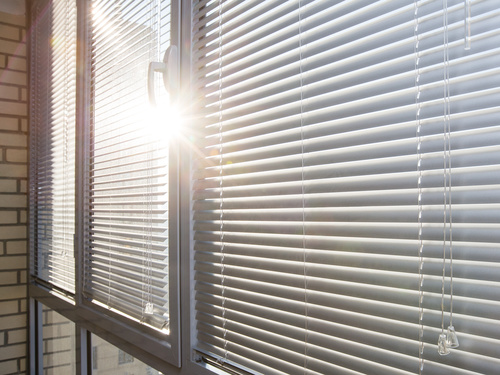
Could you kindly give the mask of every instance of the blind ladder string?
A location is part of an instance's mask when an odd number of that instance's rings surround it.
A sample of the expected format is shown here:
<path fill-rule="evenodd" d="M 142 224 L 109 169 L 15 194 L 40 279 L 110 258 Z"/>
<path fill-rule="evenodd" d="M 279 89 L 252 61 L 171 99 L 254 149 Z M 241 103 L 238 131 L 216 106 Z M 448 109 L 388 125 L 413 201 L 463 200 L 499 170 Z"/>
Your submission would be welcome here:
<path fill-rule="evenodd" d="M 148 288 L 147 293 L 148 301 L 146 306 L 147 308 L 146 314 L 154 314 L 153 293 L 153 259 L 152 254 L 153 248 L 152 244 L 153 238 L 153 190 L 152 186 L 153 182 L 153 161 L 160 146 L 154 134 L 151 135 L 150 149 L 150 154 L 147 160 L 148 180 L 147 186 L 148 204 L 147 210 L 148 214 L 147 230 L 148 236 L 147 256 L 148 271 L 147 275 L 148 281 Z M 157 31 L 153 24 L 159 24 L 157 19 L 154 18 L 159 16 L 158 1 L 154 1 L 150 6 L 150 29 L 152 30 L 155 49 L 152 49 L 154 57 L 158 59 L 159 49 Z"/>
<path fill-rule="evenodd" d="M 453 226 L 452 203 L 452 169 L 451 146 L 451 103 L 450 68 L 449 45 L 449 34 L 448 13 L 446 10 L 445 15 L 445 98 L 446 114 L 445 123 L 446 127 L 445 131 L 446 147 L 446 156 L 447 160 L 446 175 L 448 195 L 448 214 L 449 246 L 450 268 L 450 322 L 447 331 L 447 343 L 450 348 L 457 348 L 459 345 L 453 324 Z"/>
<path fill-rule="evenodd" d="M 441 292 L 441 332 L 438 338 L 438 353 L 441 355 L 446 355 L 450 353 L 446 338 L 444 331 L 444 304 L 446 260 L 446 214 L 447 208 L 446 189 L 447 185 L 446 176 L 446 135 L 446 114 L 447 110 L 446 101 L 446 53 L 445 49 L 446 47 L 447 29 L 446 25 L 447 21 L 447 0 L 443 0 L 443 100 L 443 177 L 443 240 L 442 269 Z"/>
<path fill-rule="evenodd" d="M 303 89 L 304 85 L 303 74 L 303 50 L 302 39 L 303 35 L 302 28 L 302 0 L 299 0 L 298 28 L 299 33 L 298 37 L 299 41 L 299 66 L 300 88 L 300 125 L 301 147 L 301 175 L 302 217 L 302 237 L 303 259 L 304 294 L 304 361 L 303 366 L 304 370 L 304 374 L 307 374 L 308 362 L 309 357 L 308 352 L 309 331 L 308 322 L 308 293 L 307 264 L 306 238 L 305 213 L 305 188 L 304 179 L 305 175 L 304 170 L 304 153 L 305 149 L 304 144 L 304 94 Z"/>
<path fill-rule="evenodd" d="M 452 321 L 453 307 L 453 260 L 452 249 L 453 245 L 452 232 L 452 214 L 451 191 L 451 120 L 450 115 L 451 111 L 450 96 L 449 69 L 449 40 L 448 17 L 448 9 L 447 0 L 443 0 L 443 95 L 444 99 L 443 104 L 443 178 L 444 185 L 443 192 L 444 201 L 443 208 L 443 261 L 441 297 L 441 333 L 438 340 L 438 353 L 441 355 L 446 355 L 450 353 L 450 348 L 454 348 L 458 347 L 458 342 Z M 448 230 L 448 242 L 450 257 L 450 322 L 446 335 L 444 332 L 444 303 L 446 268 L 446 260 L 447 228 Z"/>
<path fill-rule="evenodd" d="M 223 0 L 219 0 L 218 4 L 219 6 L 218 13 L 219 47 L 218 45 L 219 53 L 218 69 L 219 75 L 218 79 L 219 107 L 219 183 L 219 225 L 221 261 L 221 297 L 223 341 L 223 347 L 224 357 L 217 359 L 221 365 L 228 361 L 227 319 L 226 314 L 226 287 L 225 264 L 224 222 L 224 196 L 223 192 L 224 187 L 223 182 L 224 178 L 223 169 L 223 129 L 222 122 L 223 118 L 222 113 L 222 101 L 223 97 L 222 92 L 222 28 L 223 23 L 222 20 L 223 13 L 222 8 L 223 4 Z"/>
<path fill-rule="evenodd" d="M 415 75 L 416 103 L 416 127 L 417 149 L 417 176 L 418 222 L 418 284 L 419 328 L 418 332 L 419 348 L 419 352 L 418 356 L 419 360 L 419 375 L 422 374 L 424 366 L 424 346 L 423 337 L 424 333 L 423 316 L 423 227 L 422 184 L 422 157 L 421 106 L 420 76 L 419 21 L 418 15 L 419 7 L 419 0 L 415 0 L 414 5 L 414 37 Z"/>
<path fill-rule="evenodd" d="M 63 173 L 64 184 L 63 201 L 63 212 L 62 216 L 63 224 L 63 246 L 62 251 L 63 261 L 67 268 L 67 273 L 64 277 L 65 281 L 69 281 L 71 273 L 70 271 L 71 267 L 70 261 L 67 250 L 67 244 L 68 240 L 67 235 L 68 224 L 67 219 L 67 209 L 71 206 L 68 202 L 68 191 L 70 191 L 69 174 L 67 169 L 69 158 L 69 151 L 68 153 L 69 141 L 68 139 L 69 135 L 70 112 L 69 95 L 70 95 L 69 88 L 70 84 L 69 75 L 69 61 L 71 60 L 69 55 L 70 47 L 70 14 L 70 6 L 69 1 L 65 1 L 65 24 L 64 28 L 65 38 L 65 46 L 64 79 L 64 89 L 65 93 L 64 102 L 64 114 L 63 118 L 64 123 L 63 130 Z"/>
<path fill-rule="evenodd" d="M 143 273 L 144 287 L 144 291 L 145 297 L 143 301 L 144 306 L 142 319 L 153 314 L 154 310 L 152 300 L 152 204 L 152 179 L 151 170 L 153 166 L 151 161 L 154 157 L 154 135 L 150 133 L 146 135 L 146 179 L 145 196 L 146 206 L 144 211 L 143 209 L 143 223 L 145 227 L 143 231 L 145 243 L 145 256 L 143 259 L 143 265 L 145 262 L 145 272 Z M 154 30 L 152 20 L 155 15 L 154 2 L 150 1 L 149 4 L 149 24 L 150 30 Z M 154 42 L 150 44 L 149 55 L 151 60 L 156 58 L 156 48 L 153 48 Z"/>

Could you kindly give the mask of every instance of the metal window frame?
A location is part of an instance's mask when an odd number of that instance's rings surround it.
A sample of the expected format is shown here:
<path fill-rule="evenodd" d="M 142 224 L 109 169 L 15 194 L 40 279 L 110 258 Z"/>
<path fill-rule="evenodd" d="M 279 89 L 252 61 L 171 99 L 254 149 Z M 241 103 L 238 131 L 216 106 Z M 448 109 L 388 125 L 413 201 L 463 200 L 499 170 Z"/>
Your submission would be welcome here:
<path fill-rule="evenodd" d="M 85 162 L 89 148 L 89 131 L 90 115 L 87 109 L 91 99 L 88 75 L 90 68 L 89 52 L 87 46 L 89 31 L 88 17 L 90 10 L 90 1 L 77 1 L 77 63 L 78 67 L 76 109 L 76 170 L 75 193 L 76 197 L 75 240 L 75 295 L 66 294 L 32 277 L 29 284 L 30 312 L 30 373 L 43 373 L 43 337 L 42 304 L 62 315 L 74 323 L 76 328 L 77 350 L 75 361 L 77 365 L 77 374 L 92 374 L 92 353 L 90 335 L 95 334 L 117 347 L 125 350 L 135 358 L 165 373 L 172 374 L 214 374 L 203 365 L 192 361 L 189 354 L 191 345 L 190 334 L 192 328 L 188 313 L 191 309 L 191 276 L 186 266 L 181 270 L 180 265 L 190 265 L 189 246 L 190 232 L 189 227 L 190 223 L 189 216 L 190 202 L 189 189 L 180 188 L 189 186 L 189 174 L 184 168 L 189 166 L 189 155 L 179 147 L 171 150 L 171 157 L 175 162 L 170 164 L 170 171 L 173 178 L 170 186 L 171 198 L 176 206 L 170 217 L 171 231 L 176 234 L 170 244 L 169 289 L 171 304 L 170 312 L 171 330 L 167 341 L 143 332 L 145 327 L 109 316 L 104 309 L 99 309 L 83 300 L 82 295 L 83 255 L 86 238 L 84 226 L 87 221 L 86 200 L 87 195 L 85 179 L 88 174 L 88 167 Z M 178 46 L 189 46 L 191 34 L 190 26 L 190 16 L 191 4 L 186 0 L 172 0 L 172 39 L 177 40 Z M 185 82 L 190 73 L 190 52 L 184 48 L 180 60 L 182 69 L 180 75 Z M 182 320 L 183 337 L 181 341 L 181 310 L 186 318 Z M 185 100 L 189 100 L 189 94 L 181 93 Z M 184 355 L 181 359 L 181 342 Z"/>

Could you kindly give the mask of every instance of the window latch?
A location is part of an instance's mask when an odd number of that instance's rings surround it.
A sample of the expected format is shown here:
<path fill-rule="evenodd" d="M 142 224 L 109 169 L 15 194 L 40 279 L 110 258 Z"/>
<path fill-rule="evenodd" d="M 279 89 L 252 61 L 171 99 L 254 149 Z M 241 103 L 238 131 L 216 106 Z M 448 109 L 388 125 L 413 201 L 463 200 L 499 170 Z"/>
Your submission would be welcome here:
<path fill-rule="evenodd" d="M 163 73 L 163 81 L 166 91 L 171 94 L 175 92 L 177 88 L 177 74 L 178 70 L 177 63 L 177 47 L 171 44 L 165 52 L 163 59 L 163 62 L 150 62 L 148 72 L 148 92 L 149 100 L 152 106 L 156 106 L 156 100 L 154 84 L 154 72 Z"/>

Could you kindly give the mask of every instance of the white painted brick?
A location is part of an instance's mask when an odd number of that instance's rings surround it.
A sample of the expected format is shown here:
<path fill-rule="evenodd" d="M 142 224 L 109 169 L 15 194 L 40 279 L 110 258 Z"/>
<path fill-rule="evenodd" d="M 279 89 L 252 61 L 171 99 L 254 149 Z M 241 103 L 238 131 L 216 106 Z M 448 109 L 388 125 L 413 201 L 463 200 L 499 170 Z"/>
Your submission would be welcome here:
<path fill-rule="evenodd" d="M 21 371 L 21 375 L 24 374 L 25 374 L 26 368 L 26 358 L 20 358 L 19 361 L 19 370 Z"/>
<path fill-rule="evenodd" d="M 26 344 L 19 344 L 15 345 L 9 346 L 4 346 L 0 352 L 0 361 L 1 361 L 14 358 L 25 357 L 26 355 Z M 1 320 L 3 318 L 0 318 L 0 322 Z M 23 323 L 26 325 L 26 322 Z"/>
<path fill-rule="evenodd" d="M 20 189 L 19 192 L 22 193 L 27 193 L 27 180 L 21 180 L 19 181 L 20 185 Z"/>
<path fill-rule="evenodd" d="M 27 223 L 27 211 L 25 210 L 21 210 L 19 213 L 19 223 L 23 223 L 23 224 Z"/>
<path fill-rule="evenodd" d="M 4 315 L 9 315 L 18 313 L 18 301 L 16 300 L 11 300 L 9 301 L 0 301 L 0 310 L 3 316 Z M 8 327 L 3 327 L 6 328 Z"/>
<path fill-rule="evenodd" d="M 17 181 L 13 179 L 0 179 L 0 193 L 8 193 L 13 192 L 11 193 L 17 192 Z"/>
<path fill-rule="evenodd" d="M 15 71 L 8 69 L 0 69 L 0 81 L 5 84 L 5 83 L 10 84 L 16 84 L 18 85 L 25 86 L 27 81 L 27 75 L 25 72 L 21 72 Z M 0 42 L 1 44 L 1 39 Z"/>
<path fill-rule="evenodd" d="M 0 224 L 17 224 L 18 222 L 18 215 L 17 211 L 0 211 Z"/>
<path fill-rule="evenodd" d="M 27 206 L 27 198 L 25 194 L 0 194 L 0 207 L 5 208 L 26 208 Z"/>
<path fill-rule="evenodd" d="M 27 62 L 26 58 L 14 56 L 9 56 L 7 60 L 8 64 L 7 65 L 9 69 L 23 71 L 27 71 Z"/>
<path fill-rule="evenodd" d="M 24 239 L 20 241 L 7 241 L 6 248 L 6 253 L 10 255 L 11 254 L 23 254 L 27 253 L 27 243 Z"/>
<path fill-rule="evenodd" d="M 11 286 L 1 286 L 0 289 L 0 299 L 4 300 L 13 299 L 26 298 L 27 296 L 27 290 L 26 285 L 15 285 Z M 1 324 L 1 321 L 0 323 L 0 327 L 5 327 L 5 325 Z M 19 328 L 17 327 L 11 327 L 14 328 Z M 22 327 L 22 324 L 21 326 L 18 327 Z M 0 318 L 1 320 L 1 315 Z"/>
<path fill-rule="evenodd" d="M 25 163 L 27 162 L 28 154 L 26 149 L 7 149 L 6 157 L 6 161 L 9 162 L 16 162 Z"/>
<path fill-rule="evenodd" d="M 27 167 L 26 165 L 16 164 L 0 164 L 0 176 L 10 178 L 26 178 L 27 176 Z"/>
<path fill-rule="evenodd" d="M 16 147 L 18 146 L 22 147 L 26 147 L 27 145 L 27 136 L 23 134 L 9 133 L 2 133 L 0 137 L 0 146 L 5 146 Z M 2 102 L 0 100 L 0 107 Z"/>
<path fill-rule="evenodd" d="M 18 283 L 24 284 L 27 283 L 28 280 L 27 275 L 27 271 L 23 271 L 25 270 L 21 271 L 18 271 Z M 26 303 L 22 303 L 25 301 L 21 301 L 21 311 L 26 311 Z"/>
<path fill-rule="evenodd" d="M 28 115 L 27 114 L 27 105 L 26 103 L 18 102 L 12 102 L 1 100 L 0 103 L 0 113 L 11 115 L 24 116 Z M 0 78 L 1 80 L 1 75 Z"/>
<path fill-rule="evenodd" d="M 15 15 L 8 13 L 0 12 L 0 22 L 7 24 L 21 26 L 25 26 L 26 24 L 26 17 L 23 15 Z"/>
<path fill-rule="evenodd" d="M 1 259 L 0 266 L 0 270 L 6 270 L 8 271 L 16 269 L 25 269 L 27 265 L 27 257 L 24 255 L 8 256 L 4 255 Z"/>
<path fill-rule="evenodd" d="M 20 29 L 17 27 L 15 27 L 3 24 L 4 25 L 0 24 L 0 34 L 2 38 L 15 40 L 15 41 L 19 41 L 20 39 Z"/>
<path fill-rule="evenodd" d="M 12 41 L 4 40 L 0 40 L 0 53 L 3 53 L 11 55 L 22 56 L 26 56 L 26 47 L 25 43 L 23 43 Z"/>
<path fill-rule="evenodd" d="M 17 374 L 18 372 L 18 366 L 17 359 L 12 359 L 14 360 L 5 361 L 1 363 L 1 370 L 0 374 Z"/>
<path fill-rule="evenodd" d="M 0 226 L 0 240 L 2 239 L 6 240 L 13 239 L 19 239 L 26 238 L 26 226 L 24 225 L 13 226 L 9 225 L 4 225 L 6 226 Z M 0 269 L 4 268 L 4 264 L 0 264 Z M 6 260 L 3 261 L 6 262 Z"/>
<path fill-rule="evenodd" d="M 0 130 L 17 131 L 18 129 L 18 120 L 17 118 L 7 117 L 0 117 Z M 0 134 L 0 140 L 5 135 L 1 134 Z"/>
<path fill-rule="evenodd" d="M 20 329 L 16 330 L 11 330 L 7 332 L 7 343 L 9 344 L 13 344 L 26 342 L 27 336 L 27 334 L 26 329 Z"/>
<path fill-rule="evenodd" d="M 15 86 L 12 86 L 0 85 L 0 99 L 18 100 L 19 98 L 19 88 Z"/>
<path fill-rule="evenodd" d="M 2 271 L 4 272 L 0 272 L 0 285 L 14 285 L 18 283 L 18 271 Z"/>
<path fill-rule="evenodd" d="M 20 311 L 23 312 L 27 312 L 28 310 L 28 299 L 26 298 L 24 298 L 20 300 Z M 26 277 L 27 272 L 25 271 L 20 271 L 22 275 L 23 273 L 24 275 L 24 279 L 27 280 Z M 23 280 L 21 277 L 21 282 L 22 282 L 24 283 L 28 281 L 22 281 Z"/>

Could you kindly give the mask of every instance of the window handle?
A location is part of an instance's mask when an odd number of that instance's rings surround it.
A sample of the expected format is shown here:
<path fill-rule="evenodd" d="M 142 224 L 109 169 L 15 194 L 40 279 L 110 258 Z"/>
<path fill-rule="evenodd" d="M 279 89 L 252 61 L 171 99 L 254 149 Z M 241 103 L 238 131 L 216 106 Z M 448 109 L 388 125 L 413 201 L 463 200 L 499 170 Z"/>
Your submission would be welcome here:
<path fill-rule="evenodd" d="M 165 52 L 163 62 L 150 62 L 148 72 L 148 92 L 149 100 L 152 106 L 156 106 L 156 101 L 154 83 L 154 72 L 163 73 L 163 82 L 166 90 L 171 94 L 175 92 L 177 88 L 177 74 L 178 70 L 177 63 L 177 47 L 171 44 Z"/>

